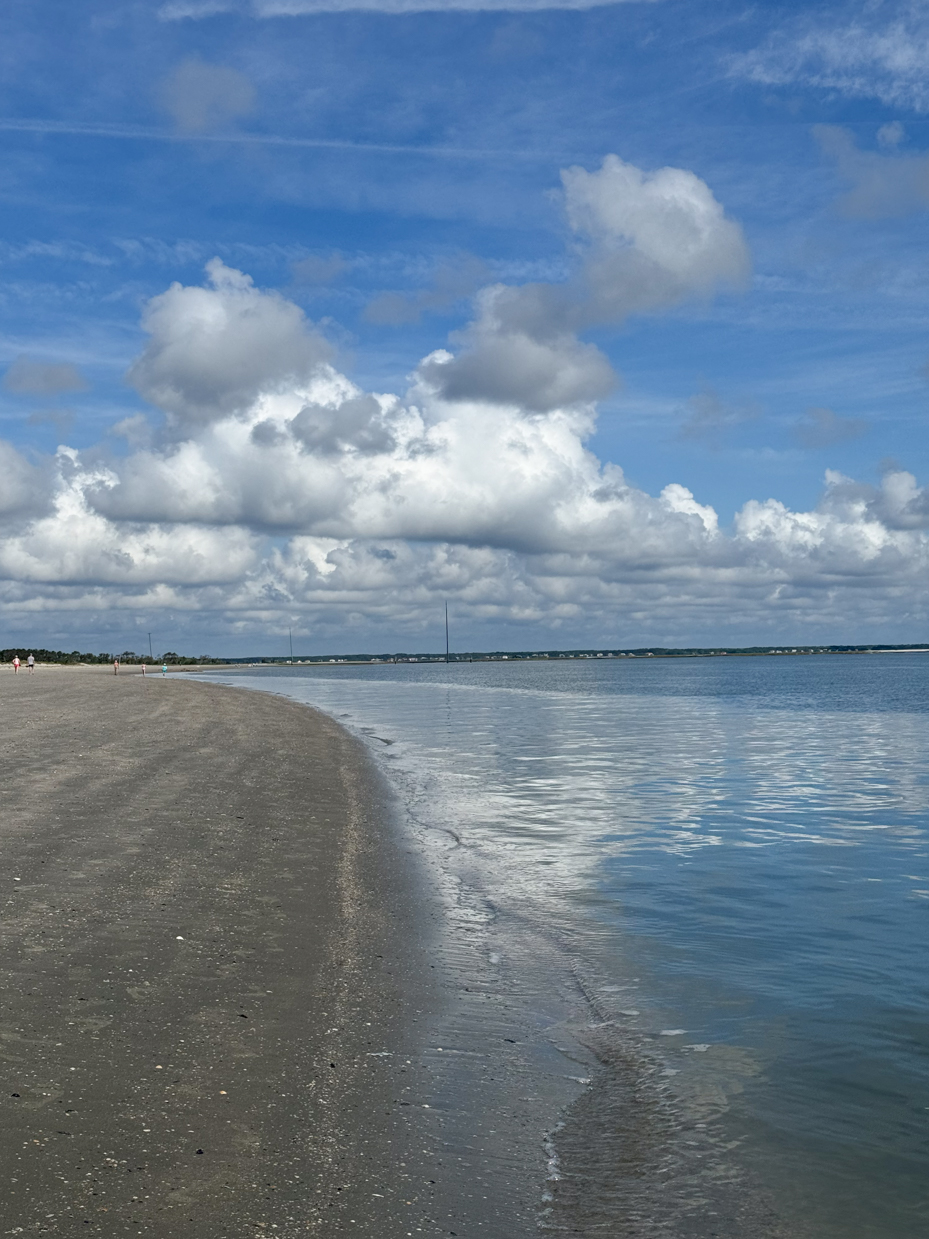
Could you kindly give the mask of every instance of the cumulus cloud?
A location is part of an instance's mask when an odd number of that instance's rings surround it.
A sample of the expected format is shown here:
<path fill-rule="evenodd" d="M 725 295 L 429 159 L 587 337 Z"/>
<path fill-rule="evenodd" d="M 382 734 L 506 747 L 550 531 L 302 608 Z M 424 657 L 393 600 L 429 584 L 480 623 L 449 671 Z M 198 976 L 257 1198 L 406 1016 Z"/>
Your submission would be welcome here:
<path fill-rule="evenodd" d="M 620 323 L 632 314 L 658 312 L 692 298 L 710 295 L 721 286 L 741 284 L 751 269 L 748 249 L 739 225 L 728 218 L 705 182 L 689 171 L 667 167 L 649 174 L 609 154 L 595 173 L 576 166 L 561 173 L 567 221 L 577 240 L 577 267 L 571 278 L 563 284 L 534 283 L 518 287 L 496 285 L 484 290 L 477 299 L 478 316 L 461 338 L 464 347 L 457 357 L 443 353 L 426 360 L 422 373 L 449 399 L 477 399 L 517 404 L 538 411 L 594 401 L 608 394 L 617 381 L 609 362 L 595 346 L 579 341 L 576 334 L 593 327 Z"/>
<path fill-rule="evenodd" d="M 841 94 L 847 97 L 876 99 L 887 105 L 905 107 L 924 114 L 929 108 L 929 21 L 924 3 L 885 4 L 860 4 L 853 16 L 847 6 L 840 9 L 841 19 L 830 21 L 820 15 L 800 18 L 774 31 L 760 47 L 730 59 L 732 74 L 765 85 L 803 85 Z"/>
<path fill-rule="evenodd" d="M 327 455 L 354 450 L 366 454 L 388 452 L 394 447 L 395 441 L 383 406 L 373 395 L 359 395 L 345 400 L 335 407 L 312 403 L 305 405 L 287 425 L 292 435 L 307 451 Z"/>
<path fill-rule="evenodd" d="M 242 528 L 211 530 L 188 525 L 173 528 L 170 524 L 118 526 L 93 510 L 87 499 L 88 492 L 107 475 L 105 469 L 83 466 L 76 451 L 67 448 L 58 450 L 56 482 L 49 512 L 30 523 L 24 530 L 0 540 L 0 576 L 20 581 L 116 585 L 221 585 L 237 580 L 256 563 L 254 536 Z"/>
<path fill-rule="evenodd" d="M 867 432 L 868 424 L 864 419 L 854 418 L 841 418 L 828 408 L 812 407 L 792 427 L 794 436 L 803 447 L 811 449 L 820 449 L 856 439 Z"/>
<path fill-rule="evenodd" d="M 451 349 L 430 354 L 400 396 L 363 390 L 334 367 L 329 348 L 295 305 L 214 259 L 207 288 L 173 286 L 149 304 L 143 321 L 151 339 L 129 376 L 169 420 L 169 435 L 149 437 L 145 421 L 128 418 L 114 428 L 131 446 L 126 458 L 108 460 L 103 449 L 58 451 L 54 473 L 43 474 L 8 447 L 0 448 L 0 495 L 10 517 L 0 536 L 0 613 L 10 616 L 32 609 L 156 609 L 213 616 L 213 630 L 263 632 L 283 614 L 345 641 L 353 624 L 419 629 L 423 613 L 447 596 L 471 620 L 529 624 L 573 632 L 641 633 L 760 641 L 765 633 L 844 631 L 851 615 L 864 626 L 929 622 L 929 493 L 905 470 L 890 468 L 877 488 L 829 472 L 820 504 L 800 513 L 773 499 L 751 500 L 729 525 L 685 485 L 672 481 L 655 496 L 630 483 L 619 466 L 599 460 L 587 445 L 596 423 L 595 401 L 615 378 L 605 358 L 579 335 L 587 327 L 674 305 L 744 278 L 748 262 L 743 236 L 699 177 L 669 168 L 650 175 L 612 158 L 595 173 L 573 168 L 565 176 L 565 200 L 576 251 L 576 268 L 565 284 L 493 285 L 477 295 L 475 320 Z M 848 420 L 813 409 L 803 423 L 813 446 L 848 435 Z M 717 432 L 736 416 L 709 393 L 691 405 L 694 425 Z"/>
<path fill-rule="evenodd" d="M 662 309 L 696 295 L 707 295 L 723 284 L 739 285 L 749 276 L 750 256 L 739 224 L 729 219 L 705 182 L 688 170 L 667 167 L 648 173 L 610 154 L 596 173 L 577 167 L 562 172 L 568 221 L 576 233 L 589 239 L 593 247 L 583 270 L 590 297 L 582 308 L 587 321 L 620 321 L 631 313 Z"/>
<path fill-rule="evenodd" d="M 402 468 L 403 455 L 391 457 L 402 475 L 389 495 L 382 467 L 360 488 L 352 485 L 302 517 L 306 531 L 260 546 L 241 524 L 191 523 L 189 505 L 180 522 L 120 523 L 87 504 L 87 480 L 69 479 L 56 513 L 0 547 L 0 574 L 28 582 L 49 607 L 66 605 L 60 590 L 80 590 L 80 605 L 146 606 L 210 613 L 212 627 L 265 631 L 283 615 L 347 646 L 354 628 L 363 644 L 377 648 L 379 628 L 420 632 L 424 617 L 449 597 L 462 620 L 535 625 L 540 644 L 558 644 L 557 633 L 610 632 L 620 645 L 629 632 L 675 634 L 682 644 L 701 632 L 716 642 L 736 635 L 746 642 L 789 630 L 794 640 L 823 638 L 865 627 L 924 621 L 929 613 L 929 501 L 912 476 L 896 469 L 875 488 L 829 472 L 822 501 L 813 511 L 797 512 L 776 500 L 751 501 L 737 514 L 731 531 L 720 530 L 716 513 L 680 484 L 670 484 L 656 499 L 627 484 L 620 471 L 587 457 L 570 427 L 545 427 L 549 448 L 527 436 L 528 455 L 512 450 L 505 461 L 493 460 L 492 477 L 467 463 L 468 437 L 444 428 L 447 447 L 434 472 Z M 449 503 L 449 471 L 460 473 Z M 567 447 L 574 453 L 568 466 L 558 460 Z M 264 480 L 277 475 L 283 456 Z"/>
<path fill-rule="evenodd" d="M 638 632 L 676 633 L 682 643 L 702 632 L 759 640 L 790 625 L 793 633 L 845 632 L 851 615 L 861 624 L 887 624 L 929 615 L 929 494 L 909 473 L 894 467 L 875 488 L 830 471 L 820 505 L 799 513 L 774 499 L 748 502 L 725 530 L 715 511 L 677 482 L 653 496 L 630 484 L 617 466 L 600 462 L 583 444 L 593 422 L 575 410 L 535 415 L 481 402 L 449 402 L 419 385 L 406 401 L 370 396 L 331 370 L 306 391 L 263 396 L 247 417 L 233 415 L 201 427 L 181 444 L 134 452 L 126 461 L 86 466 L 77 453 L 61 452 L 53 509 L 0 541 L 0 577 L 39 606 L 140 606 L 212 613 L 212 625 L 262 629 L 283 613 L 345 642 L 353 624 L 371 644 L 380 622 L 415 632 L 442 596 L 472 620 L 540 625 L 541 644 L 556 643 L 554 633 L 636 622 Z M 389 429 L 382 442 L 363 441 L 372 423 Z M 0 608 L 16 609 L 7 587 L 0 582 Z"/>
<path fill-rule="evenodd" d="M 245 75 L 228 66 L 209 64 L 195 57 L 183 60 L 162 83 L 159 93 L 160 102 L 171 116 L 180 131 L 186 133 L 201 133 L 223 127 L 231 121 L 250 112 L 255 104 L 255 88 Z"/>
<path fill-rule="evenodd" d="M 919 487 L 915 477 L 905 470 L 894 468 L 885 472 L 879 491 L 866 493 L 869 507 L 887 526 L 897 529 L 924 529 L 929 527 L 929 490 Z"/>
<path fill-rule="evenodd" d="M 552 334 L 541 340 L 526 332 L 502 330 L 491 305 L 466 337 L 468 347 L 457 357 L 445 350 L 437 351 L 421 363 L 420 373 L 425 381 L 433 384 L 448 400 L 482 400 L 496 404 L 507 404 L 541 412 L 568 405 L 594 402 L 609 394 L 619 382 L 608 360 L 594 345 L 582 343 L 568 333 Z"/>
<path fill-rule="evenodd" d="M 69 363 L 52 363 L 39 361 L 22 354 L 11 363 L 4 374 L 3 388 L 11 393 L 40 396 L 57 395 L 65 392 L 87 390 L 88 384 L 77 367 Z"/>
<path fill-rule="evenodd" d="M 812 131 L 825 154 L 834 161 L 840 176 L 851 185 L 850 191 L 840 199 L 840 207 L 849 215 L 871 219 L 902 215 L 929 207 L 929 154 L 888 154 L 861 150 L 848 130 L 837 126 L 817 125 Z"/>
<path fill-rule="evenodd" d="M 251 278 L 213 258 L 206 266 L 210 288 L 185 287 L 177 283 L 147 304 L 142 323 L 151 338 L 146 349 L 129 370 L 128 379 L 146 399 L 164 411 L 176 428 L 204 423 L 251 406 L 259 394 L 293 386 L 309 379 L 315 370 L 332 355 L 330 346 L 309 324 L 299 307 L 276 293 L 255 290 Z"/>

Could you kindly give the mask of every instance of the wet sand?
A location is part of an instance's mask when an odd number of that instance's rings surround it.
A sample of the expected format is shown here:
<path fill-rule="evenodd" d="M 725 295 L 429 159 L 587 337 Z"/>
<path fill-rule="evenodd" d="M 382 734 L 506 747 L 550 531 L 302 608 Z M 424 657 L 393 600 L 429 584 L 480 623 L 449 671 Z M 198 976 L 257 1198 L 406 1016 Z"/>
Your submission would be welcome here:
<path fill-rule="evenodd" d="M 280 698 L 177 679 L 93 669 L 44 668 L 0 677 L 0 716 L 6 751 L 0 830 L 0 1233 L 235 1237 L 260 1234 L 392 1237 L 416 1234 L 462 1234 L 444 1197 L 442 1157 L 421 1149 L 402 1048 L 436 1002 L 429 909 L 415 890 L 415 859 L 390 823 L 384 789 L 359 744 L 327 717 Z M 504 1235 L 491 1221 L 479 1233 Z"/>

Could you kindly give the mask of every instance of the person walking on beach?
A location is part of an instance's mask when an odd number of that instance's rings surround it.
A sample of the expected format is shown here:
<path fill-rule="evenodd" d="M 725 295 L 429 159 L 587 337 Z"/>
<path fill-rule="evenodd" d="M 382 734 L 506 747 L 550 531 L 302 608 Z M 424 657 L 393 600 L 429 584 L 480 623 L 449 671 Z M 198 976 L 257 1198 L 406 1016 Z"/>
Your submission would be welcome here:
<path fill-rule="evenodd" d="M 162 667 L 162 671 L 163 677 L 166 676 L 167 669 L 167 665 L 165 661 Z"/>
<path fill-rule="evenodd" d="M 141 670 L 143 678 L 146 674 L 146 665 L 143 660 Z"/>
<path fill-rule="evenodd" d="M 119 659 L 117 656 L 114 660 L 114 674 L 119 674 Z"/>
<path fill-rule="evenodd" d="M 13 657 L 12 663 L 14 674 L 18 672 L 20 665 L 20 660 L 18 654 Z"/>
<path fill-rule="evenodd" d="M 30 674 L 34 672 L 35 663 L 35 659 L 34 655 L 30 653 L 27 660 L 27 664 Z"/>

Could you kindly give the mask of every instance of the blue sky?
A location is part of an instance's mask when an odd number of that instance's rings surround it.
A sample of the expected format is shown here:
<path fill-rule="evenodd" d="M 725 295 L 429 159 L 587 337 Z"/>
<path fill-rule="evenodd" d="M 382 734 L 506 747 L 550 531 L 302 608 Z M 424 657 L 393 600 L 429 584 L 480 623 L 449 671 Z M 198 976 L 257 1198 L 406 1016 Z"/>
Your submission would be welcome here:
<path fill-rule="evenodd" d="M 929 201 L 929 13 L 925 4 L 552 3 L 418 3 L 398 0 L 66 5 L 10 2 L 0 18 L 0 438 L 0 613 L 9 643 L 140 649 L 139 633 L 155 630 L 169 648 L 241 653 L 268 648 L 292 627 L 304 649 L 429 647 L 439 641 L 441 606 L 447 596 L 463 643 L 473 647 L 924 639 L 929 467 L 925 216 Z M 681 266 L 684 243 L 704 246 Z"/>

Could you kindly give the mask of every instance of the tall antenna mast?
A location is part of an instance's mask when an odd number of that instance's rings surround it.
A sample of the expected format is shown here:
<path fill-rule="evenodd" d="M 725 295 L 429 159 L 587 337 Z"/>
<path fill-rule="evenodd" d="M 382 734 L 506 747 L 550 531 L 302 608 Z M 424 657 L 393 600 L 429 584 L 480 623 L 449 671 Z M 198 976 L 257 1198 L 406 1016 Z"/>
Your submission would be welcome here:
<path fill-rule="evenodd" d="M 292 629 L 289 628 L 290 655 L 290 661 L 293 665 L 293 654 L 292 633 Z"/>
<path fill-rule="evenodd" d="M 445 603 L 445 623 L 446 645 L 446 664 L 450 663 L 449 650 L 449 641 L 448 618 L 448 611 L 447 600 Z"/>

